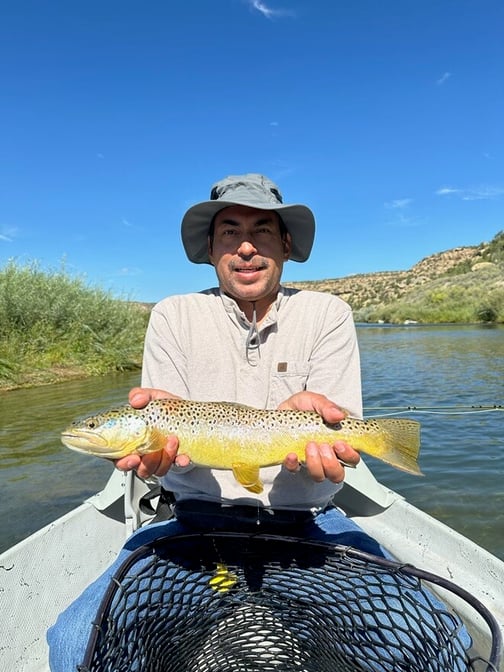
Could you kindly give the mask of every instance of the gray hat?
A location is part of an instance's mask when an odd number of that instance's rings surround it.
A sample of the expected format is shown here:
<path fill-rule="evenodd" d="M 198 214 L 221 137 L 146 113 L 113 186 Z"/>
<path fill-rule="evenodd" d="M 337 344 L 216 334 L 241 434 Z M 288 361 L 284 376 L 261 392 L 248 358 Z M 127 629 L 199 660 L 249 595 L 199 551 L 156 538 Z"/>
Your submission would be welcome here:
<path fill-rule="evenodd" d="M 315 221 L 313 213 L 308 207 L 299 204 L 289 205 L 283 204 L 281 193 L 276 185 L 269 179 L 259 174 L 252 173 L 239 176 L 229 176 L 218 182 L 212 187 L 210 199 L 192 206 L 184 215 L 181 227 L 183 245 L 189 260 L 195 263 L 211 263 L 208 254 L 208 234 L 213 217 L 221 210 L 232 205 L 242 205 L 258 209 L 277 211 L 291 236 L 292 242 L 292 249 L 290 257 L 293 261 L 303 262 L 308 259 L 313 243 L 315 231 Z"/>

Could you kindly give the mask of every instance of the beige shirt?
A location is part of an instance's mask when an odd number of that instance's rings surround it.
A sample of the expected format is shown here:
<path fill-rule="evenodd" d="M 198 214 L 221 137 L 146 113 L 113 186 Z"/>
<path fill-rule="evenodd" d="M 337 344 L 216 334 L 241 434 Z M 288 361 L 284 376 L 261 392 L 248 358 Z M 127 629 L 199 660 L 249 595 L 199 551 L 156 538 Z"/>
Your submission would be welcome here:
<path fill-rule="evenodd" d="M 214 288 L 200 293 L 167 297 L 154 307 L 146 334 L 142 379 L 143 386 L 163 389 L 184 398 L 199 401 L 231 401 L 266 409 L 274 409 L 294 393 L 307 390 L 323 394 L 347 410 L 355 417 L 362 417 L 362 409 L 359 354 L 354 323 L 350 307 L 335 295 L 283 288 L 249 346 L 251 325 L 234 300 Z M 327 481 L 315 483 L 303 469 L 294 474 L 279 466 L 261 468 L 261 478 L 265 487 L 260 495 L 251 494 L 236 482 L 231 472 L 191 466 L 184 468 L 172 467 L 162 481 L 164 487 L 174 492 L 177 499 L 200 499 L 218 502 L 305 510 L 325 507 L 340 486 Z"/>

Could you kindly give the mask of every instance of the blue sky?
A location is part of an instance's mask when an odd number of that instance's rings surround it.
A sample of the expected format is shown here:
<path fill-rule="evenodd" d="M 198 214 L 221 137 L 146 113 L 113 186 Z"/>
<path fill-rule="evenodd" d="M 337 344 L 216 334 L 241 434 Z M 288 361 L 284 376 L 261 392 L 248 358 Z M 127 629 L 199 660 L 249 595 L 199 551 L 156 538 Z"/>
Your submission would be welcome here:
<path fill-rule="evenodd" d="M 407 269 L 423 257 L 459 245 L 472 245 L 490 239 L 503 228 L 504 196 L 504 4 L 499 0 L 140 0 L 32 1 L 2 2 L 0 24 L 0 268 L 11 258 L 22 264 L 38 261 L 43 268 L 66 271 L 123 297 L 155 302 L 167 294 L 198 290 L 214 284 L 213 268 L 188 263 L 180 242 L 180 220 L 187 207 L 208 197 L 211 184 L 225 175 L 260 171 L 278 183 L 286 202 L 303 202 L 315 211 L 318 235 L 308 263 L 288 262 L 283 275 L 286 280 L 335 278 L 355 273 Z"/>

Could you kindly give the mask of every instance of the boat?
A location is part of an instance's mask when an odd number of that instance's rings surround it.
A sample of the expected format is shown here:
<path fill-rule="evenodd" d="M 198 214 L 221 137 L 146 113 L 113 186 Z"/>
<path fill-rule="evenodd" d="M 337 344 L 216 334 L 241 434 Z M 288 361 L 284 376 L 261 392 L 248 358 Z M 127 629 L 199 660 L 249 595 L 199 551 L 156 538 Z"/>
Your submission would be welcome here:
<path fill-rule="evenodd" d="M 111 564 L 127 537 L 135 530 L 150 523 L 153 515 L 139 507 L 139 501 L 147 495 L 155 493 L 155 482 L 145 482 L 132 473 L 127 474 L 114 470 L 104 489 L 73 510 L 4 552 L 0 557 L 1 590 L 0 602 L 3 618 L 0 668 L 10 672 L 49 672 L 46 631 L 60 612 L 80 594 L 82 590 Z M 409 503 L 400 495 L 381 484 L 362 460 L 357 468 L 348 472 L 344 486 L 336 496 L 335 503 L 405 566 L 412 566 L 442 579 L 436 590 L 445 604 L 456 612 L 469 631 L 473 640 L 472 659 L 477 660 L 471 670 L 504 671 L 502 660 L 502 639 L 504 631 L 504 562 L 454 530 Z M 457 593 L 447 589 L 447 585 L 461 588 Z"/>

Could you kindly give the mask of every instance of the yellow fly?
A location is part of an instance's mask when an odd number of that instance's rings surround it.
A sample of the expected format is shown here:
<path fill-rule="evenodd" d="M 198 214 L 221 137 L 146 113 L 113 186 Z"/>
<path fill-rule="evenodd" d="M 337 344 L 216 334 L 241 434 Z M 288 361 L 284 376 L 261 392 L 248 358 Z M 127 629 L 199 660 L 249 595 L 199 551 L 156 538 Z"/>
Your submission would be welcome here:
<path fill-rule="evenodd" d="M 226 592 L 236 584 L 239 578 L 232 572 L 228 568 L 224 563 L 217 563 L 215 573 L 209 581 L 209 585 L 215 590 L 219 592 Z"/>

